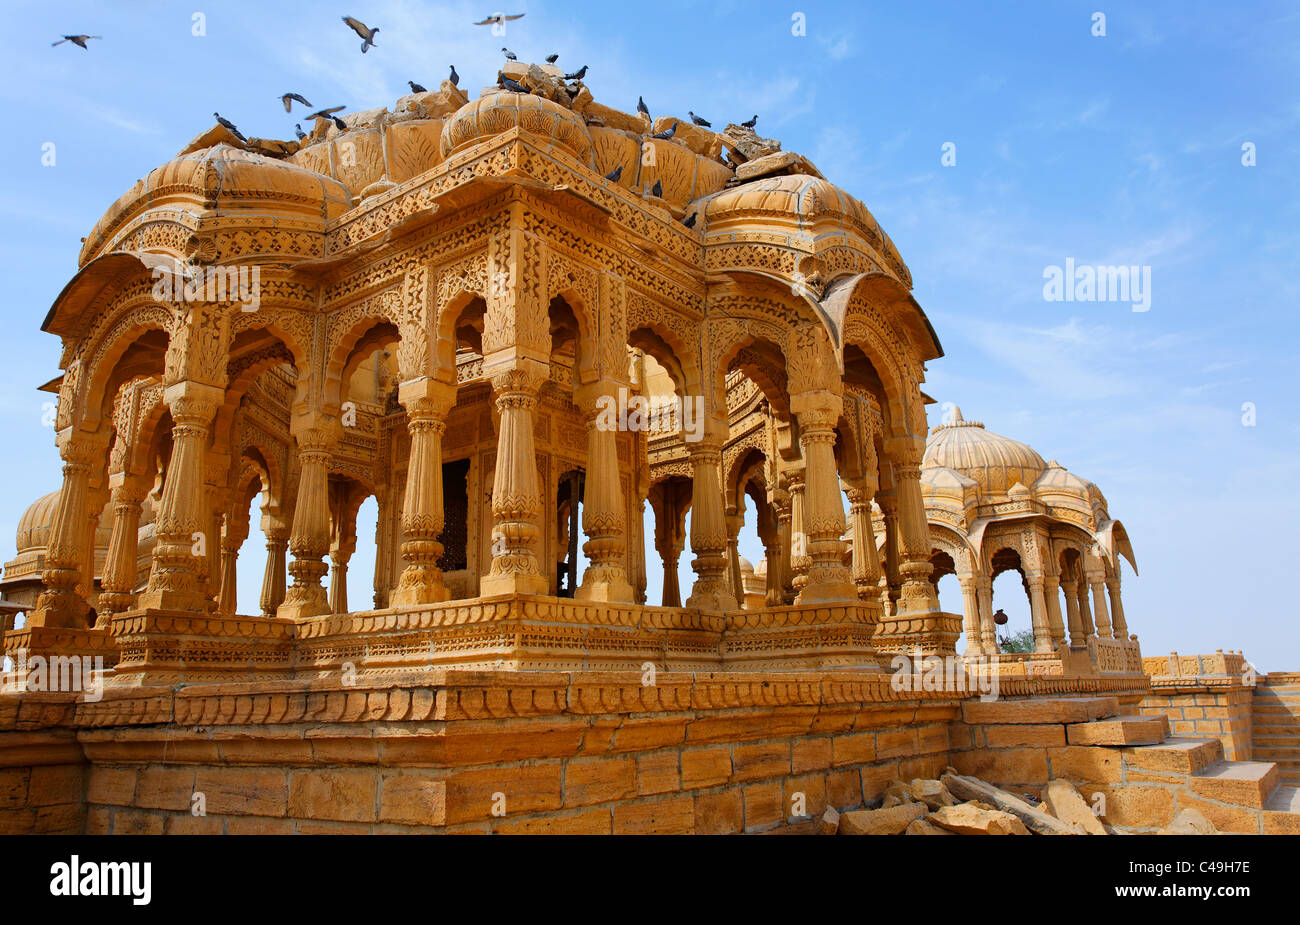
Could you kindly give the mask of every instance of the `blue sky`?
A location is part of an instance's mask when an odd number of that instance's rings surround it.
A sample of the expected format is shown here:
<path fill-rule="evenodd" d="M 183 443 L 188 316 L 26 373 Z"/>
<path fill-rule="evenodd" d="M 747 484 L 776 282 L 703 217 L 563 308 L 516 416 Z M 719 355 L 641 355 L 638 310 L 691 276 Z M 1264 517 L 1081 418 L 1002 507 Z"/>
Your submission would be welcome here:
<path fill-rule="evenodd" d="M 30 500 L 60 485 L 59 461 L 36 387 L 56 374 L 59 344 L 38 325 L 75 268 L 80 239 L 121 192 L 208 127 L 216 109 L 250 135 L 292 137 L 277 95 L 293 89 L 319 105 L 390 106 L 411 79 L 434 87 L 454 62 L 471 92 L 494 80 L 503 43 L 532 61 L 557 51 L 564 66 L 590 65 L 587 81 L 598 101 L 630 110 L 641 93 L 656 113 L 694 110 L 720 125 L 759 113 L 758 131 L 809 157 L 827 176 L 864 201 L 897 243 L 948 355 L 931 365 L 926 392 L 1098 483 L 1132 537 L 1142 575 L 1123 581 L 1128 620 L 1147 654 L 1242 649 L 1264 670 L 1300 669 L 1292 530 L 1299 519 L 1294 314 L 1300 241 L 1300 10 L 1290 3 L 1073 3 L 657 3 L 648 17 L 641 5 L 520 2 L 505 12 L 527 12 L 501 37 L 470 25 L 500 5 L 365 1 L 344 8 L 268 3 L 200 3 L 183 4 L 6 3 L 11 20 L 25 25 L 7 44 L 10 78 L 0 88 L 7 138 L 0 150 L 0 253 L 6 284 L 6 357 L 0 368 L 0 430 L 10 451 L 0 456 L 0 557 L 11 558 L 16 522 Z M 1151 267 L 1151 310 L 1135 313 L 1123 302 L 1045 302 L 1042 271 L 1066 261 Z M 261 557 L 256 529 L 241 559 L 241 611 L 255 610 Z M 1022 592 L 1003 579 L 994 591 L 1017 627 L 1029 625 Z M 368 55 L 338 18 L 347 13 L 382 28 Z M 369 565 L 360 551 L 352 569 L 353 607 L 365 598 Z M 48 44 L 68 31 L 104 35 L 87 50 Z M 196 7 L 205 15 L 206 36 L 191 35 Z M 940 165 L 943 144 L 955 144 L 956 166 Z M 42 166 L 42 145 L 55 143 L 56 166 Z M 1096 10 L 1106 13 L 1105 37 L 1092 35 Z M 1242 166 L 1243 143 L 1254 144 L 1256 166 Z M 944 582 L 944 604 L 956 610 L 961 597 Z M 1255 403 L 1255 426 L 1242 426 L 1245 402 Z M 791 34 L 795 13 L 805 14 L 806 35 Z M 751 527 L 743 553 L 758 560 Z"/>

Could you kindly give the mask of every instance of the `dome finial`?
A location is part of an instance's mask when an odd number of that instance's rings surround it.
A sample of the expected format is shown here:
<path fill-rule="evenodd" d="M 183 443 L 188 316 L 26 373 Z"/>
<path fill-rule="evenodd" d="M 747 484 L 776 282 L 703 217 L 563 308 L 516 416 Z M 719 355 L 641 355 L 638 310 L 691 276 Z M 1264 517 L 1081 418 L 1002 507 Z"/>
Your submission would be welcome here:
<path fill-rule="evenodd" d="M 949 423 L 956 423 L 963 422 L 964 420 L 959 406 L 954 405 L 952 411 L 951 418 Z"/>

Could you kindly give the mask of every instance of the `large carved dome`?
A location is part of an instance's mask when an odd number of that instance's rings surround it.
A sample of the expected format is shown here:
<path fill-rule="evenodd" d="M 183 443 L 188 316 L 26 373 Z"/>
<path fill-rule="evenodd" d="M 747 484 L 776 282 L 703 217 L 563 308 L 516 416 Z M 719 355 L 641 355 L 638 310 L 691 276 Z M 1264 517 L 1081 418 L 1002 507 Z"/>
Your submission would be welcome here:
<path fill-rule="evenodd" d="M 1030 447 L 1012 439 L 986 430 L 983 423 L 963 420 L 960 409 L 954 409 L 951 421 L 933 428 L 927 442 L 922 465 L 924 469 L 949 468 L 974 481 L 985 492 L 1006 493 L 1015 485 L 1031 486 L 1047 468 L 1047 462 Z"/>
<path fill-rule="evenodd" d="M 443 126 L 441 138 L 441 154 L 445 157 L 486 137 L 498 135 L 518 126 L 531 134 L 548 139 L 585 164 L 591 164 L 592 140 L 582 116 L 542 96 L 502 91 L 487 94 L 462 106 Z"/>

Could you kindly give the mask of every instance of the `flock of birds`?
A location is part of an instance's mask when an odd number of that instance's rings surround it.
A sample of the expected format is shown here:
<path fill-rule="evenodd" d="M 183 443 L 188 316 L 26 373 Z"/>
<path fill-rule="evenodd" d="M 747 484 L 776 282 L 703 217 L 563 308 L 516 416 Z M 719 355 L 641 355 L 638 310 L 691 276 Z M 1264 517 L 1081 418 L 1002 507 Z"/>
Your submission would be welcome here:
<path fill-rule="evenodd" d="M 343 16 L 342 21 L 363 41 L 360 49 L 363 54 L 373 47 L 378 47 L 374 39 L 381 28 L 369 26 L 353 16 Z M 346 131 L 347 125 L 337 114 L 347 107 L 342 105 L 319 109 L 302 118 L 318 121 L 331 120 L 340 131 Z M 301 93 L 287 92 L 279 97 L 286 113 L 291 113 L 294 102 L 309 110 L 313 105 Z M 65 35 L 51 46 L 71 43 L 88 51 L 88 40 L 101 40 L 102 36 L 83 34 Z M 478 26 L 499 25 L 522 18 L 524 13 L 509 15 L 496 13 L 472 24 Z M 498 85 L 511 92 L 528 94 L 528 88 L 498 71 Z M 243 143 L 248 140 L 232 121 L 214 112 L 215 121 Z M 654 139 L 669 140 L 675 135 L 679 124 L 675 121 L 670 127 L 652 135 Z M 585 65 L 576 71 L 564 74 L 564 81 L 579 81 L 585 78 L 589 66 Z M 711 128 L 710 122 L 692 111 L 687 112 L 695 126 Z M 642 97 L 638 97 L 637 110 L 649 120 L 651 115 Z M 308 137 L 300 122 L 294 124 L 295 135 L 300 142 Z M 622 177 L 622 165 L 606 175 L 606 179 L 616 182 Z M 662 184 L 658 179 L 650 191 L 651 196 L 661 198 L 663 193 Z M 417 82 L 407 80 L 413 94 L 427 92 L 426 88 Z M 452 64 L 448 80 L 457 87 L 461 78 Z M 509 48 L 501 47 L 507 61 L 518 61 L 517 57 Z M 759 116 L 754 115 L 751 119 L 740 124 L 745 128 L 753 130 Z M 682 223 L 687 229 L 694 226 L 698 213 L 694 213 Z M 551 54 L 544 59 L 553 66 L 558 60 L 559 54 Z M 580 90 L 568 89 L 569 95 L 576 95 Z"/>

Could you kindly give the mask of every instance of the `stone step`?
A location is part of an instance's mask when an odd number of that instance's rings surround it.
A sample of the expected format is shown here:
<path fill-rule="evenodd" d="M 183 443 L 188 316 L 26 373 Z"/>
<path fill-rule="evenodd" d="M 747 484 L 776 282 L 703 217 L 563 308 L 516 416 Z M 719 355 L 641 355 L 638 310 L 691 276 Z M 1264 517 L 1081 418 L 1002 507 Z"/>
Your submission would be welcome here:
<path fill-rule="evenodd" d="M 1258 744 L 1254 744 L 1251 750 L 1253 758 L 1282 763 L 1300 765 L 1300 755 L 1294 749 L 1282 747 L 1271 747 Z"/>
<path fill-rule="evenodd" d="M 1282 704 L 1289 704 L 1300 703 L 1300 691 L 1263 691 L 1256 689 L 1252 696 L 1252 704 L 1271 704 L 1275 703 Z"/>
<path fill-rule="evenodd" d="M 1224 757 L 1222 742 L 1218 739 L 1197 739 L 1172 737 L 1157 745 L 1135 746 L 1123 750 L 1124 763 L 1131 768 L 1147 771 L 1170 773 L 1194 774 Z"/>
<path fill-rule="evenodd" d="M 1300 739 L 1300 724 L 1294 724 L 1271 722 L 1252 722 L 1252 736 L 1261 735 Z"/>
<path fill-rule="evenodd" d="M 1264 807 L 1267 811 L 1300 814 L 1300 787 L 1290 786 L 1282 786 L 1277 788 L 1267 801 Z"/>
<path fill-rule="evenodd" d="M 1118 714 L 1118 701 L 1112 697 L 1080 698 L 1005 700 L 991 701 L 967 700 L 962 703 L 964 721 L 969 724 L 1041 724 L 1082 723 Z"/>
<path fill-rule="evenodd" d="M 1168 717 L 1162 714 L 1154 716 L 1119 716 L 1082 723 L 1075 723 L 1067 726 L 1068 744 L 1073 745 L 1119 746 L 1159 744 L 1170 734 Z"/>
<path fill-rule="evenodd" d="M 1300 754 L 1300 732 L 1285 732 L 1281 733 L 1266 731 L 1261 732 L 1258 726 L 1252 732 L 1252 742 L 1255 747 L 1267 747 L 1296 750 L 1296 754 Z"/>
<path fill-rule="evenodd" d="M 1261 809 L 1279 784 L 1279 773 L 1275 763 L 1264 761 L 1224 761 L 1220 760 L 1206 767 L 1189 778 L 1189 785 L 1194 794 L 1221 802 Z"/>

